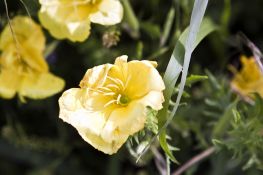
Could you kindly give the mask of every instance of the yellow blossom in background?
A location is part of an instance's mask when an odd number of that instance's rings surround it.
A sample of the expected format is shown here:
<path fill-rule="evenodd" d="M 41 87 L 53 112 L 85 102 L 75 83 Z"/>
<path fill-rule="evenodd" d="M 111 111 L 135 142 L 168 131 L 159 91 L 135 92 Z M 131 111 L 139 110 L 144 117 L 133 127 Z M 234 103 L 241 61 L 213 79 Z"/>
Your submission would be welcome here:
<path fill-rule="evenodd" d="M 90 31 L 90 23 L 97 23 L 103 25 L 113 25 L 121 22 L 123 15 L 123 8 L 121 4 L 118 0 L 39 0 L 41 7 L 39 14 L 39 18 L 43 26 L 48 29 L 51 34 L 56 38 L 60 39 L 64 39 L 66 38 L 72 41 L 83 41 L 89 37 Z"/>
<path fill-rule="evenodd" d="M 232 81 L 231 82 L 231 86 L 232 88 L 243 96 L 248 97 L 252 95 L 252 93 L 258 93 L 262 98 L 263 96 L 263 75 L 261 71 L 254 58 L 253 57 L 249 58 L 245 57 L 247 56 L 242 56 L 241 59 L 242 67 L 240 71 L 239 72 L 235 71 L 236 72 Z"/>
<path fill-rule="evenodd" d="M 17 16 L 11 22 L 14 34 L 12 33 L 9 26 L 7 25 L 2 32 L 0 36 L 0 96 L 8 99 L 13 98 L 17 92 L 21 100 L 27 97 L 34 99 L 46 98 L 55 94 L 62 90 L 64 86 L 64 80 L 50 73 L 48 69 L 48 66 L 43 56 L 43 52 L 45 48 L 45 38 L 40 26 L 38 25 L 29 17 Z"/>
<path fill-rule="evenodd" d="M 129 136 L 134 134 L 143 128 L 146 121 L 147 113 L 147 107 L 150 107 L 155 110 L 161 110 L 163 101 L 164 102 L 163 91 L 165 87 L 162 79 L 155 67 L 157 66 L 157 62 L 145 61 L 133 61 L 127 62 L 127 56 L 122 56 L 117 58 L 114 65 L 110 64 L 101 65 L 88 70 L 80 83 L 80 88 L 73 88 L 65 91 L 59 100 L 60 112 L 59 117 L 76 128 L 83 139 L 97 149 L 107 154 L 111 154 L 116 153 L 119 148 L 123 145 Z"/>

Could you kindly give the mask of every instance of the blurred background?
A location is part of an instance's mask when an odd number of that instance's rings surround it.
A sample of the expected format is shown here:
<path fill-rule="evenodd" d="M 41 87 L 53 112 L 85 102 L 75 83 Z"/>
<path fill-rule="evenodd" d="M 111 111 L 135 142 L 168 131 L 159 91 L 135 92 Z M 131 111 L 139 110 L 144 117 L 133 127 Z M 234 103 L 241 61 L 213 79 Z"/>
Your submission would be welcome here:
<path fill-rule="evenodd" d="M 117 154 L 110 156 L 97 151 L 82 139 L 74 128 L 58 118 L 58 99 L 61 93 L 43 100 L 33 100 L 27 99 L 27 103 L 21 103 L 17 97 L 11 100 L 0 99 L 0 174 L 5 175 L 70 175 L 74 174 L 79 175 L 151 175 L 160 174 L 156 155 L 149 150 L 140 163 L 136 164 L 135 159 L 129 152 L 126 146 L 122 147 Z M 185 90 L 190 97 L 185 96 L 182 101 L 188 104 L 181 107 L 168 129 L 171 139 L 169 144 L 181 149 L 173 153 L 178 161 L 182 164 L 197 154 L 213 145 L 211 131 L 215 124 L 235 97 L 229 85 L 232 76 L 228 68 L 230 64 L 240 68 L 239 58 L 241 54 L 251 54 L 237 34 L 242 32 L 261 49 L 263 49 L 263 15 L 262 10 L 263 0 L 214 0 L 209 2 L 206 16 L 211 19 L 218 26 L 218 30 L 214 32 L 202 41 L 193 54 L 190 70 L 190 74 L 208 75 L 209 79 L 195 84 Z M 66 89 L 77 87 L 87 69 L 100 64 L 113 63 L 116 57 L 123 54 L 128 55 L 130 60 L 135 59 L 156 60 L 159 64 L 158 69 L 163 75 L 176 42 L 181 32 L 188 26 L 194 0 L 150 0 L 146 1 L 130 0 L 128 4 L 129 10 L 133 10 L 135 19 L 126 14 L 122 22 L 115 26 L 106 27 L 93 23 L 90 37 L 83 43 L 74 43 L 67 40 L 56 41 L 45 29 L 47 48 L 51 45 L 55 47 L 45 55 L 52 72 L 66 80 Z M 230 150 L 222 148 L 222 150 L 189 169 L 185 175 L 259 175 L 263 173 L 259 168 L 261 163 L 257 166 L 244 167 L 249 159 L 249 155 L 245 154 L 240 158 L 235 158 Z M 17 15 L 27 15 L 25 8 L 19 0 L 7 1 L 9 12 L 11 18 Z M 24 0 L 32 18 L 39 22 L 37 15 L 40 6 L 37 0 Z M 4 1 L 0 1 L 0 32 L 7 24 L 7 19 Z M 165 26 L 170 13 L 173 24 L 165 37 Z M 175 171 L 180 165 L 171 163 L 171 172 Z M 156 142 L 157 153 L 164 155 Z M 213 107 L 208 102 L 212 100 L 218 103 Z M 215 88 L 216 82 L 221 87 Z"/>

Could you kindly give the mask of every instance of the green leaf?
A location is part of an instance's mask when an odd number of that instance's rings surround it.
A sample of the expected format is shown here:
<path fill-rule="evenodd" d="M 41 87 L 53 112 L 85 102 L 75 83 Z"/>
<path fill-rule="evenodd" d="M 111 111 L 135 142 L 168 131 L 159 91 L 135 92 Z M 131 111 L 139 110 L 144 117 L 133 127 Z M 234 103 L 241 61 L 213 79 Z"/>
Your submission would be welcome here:
<path fill-rule="evenodd" d="M 180 86 L 179 87 L 179 92 L 176 100 L 176 104 L 173 109 L 170 115 L 167 117 L 167 110 L 161 113 L 159 117 L 160 117 L 163 122 L 164 118 L 167 119 L 164 124 L 160 130 L 161 133 L 159 137 L 159 140 L 162 148 L 172 161 L 176 159 L 172 155 L 172 151 L 168 149 L 167 150 L 168 146 L 165 135 L 166 136 L 164 128 L 168 126 L 172 120 L 179 106 L 181 97 L 183 93 L 189 66 L 192 52 L 202 39 L 214 30 L 213 26 L 209 20 L 206 20 L 201 24 L 208 2 L 208 0 L 196 0 L 194 5 L 190 23 L 190 27 L 183 32 L 178 41 L 175 47 L 171 60 L 175 59 L 177 61 L 174 61 L 176 64 L 181 63 L 183 59 L 183 68 Z M 174 72 L 176 68 L 175 66 L 168 66 L 166 71 L 166 75 L 170 72 Z M 169 82 L 175 78 L 178 79 L 179 74 L 174 77 L 170 78 Z M 170 97 L 165 96 L 165 101 L 170 100 Z M 166 91 L 170 91 L 170 87 L 166 87 Z M 164 77 L 164 81 L 167 81 L 166 77 Z M 174 88 L 175 83 L 172 87 Z M 169 70 L 172 68 L 174 70 Z M 160 124 L 164 123 L 162 122 Z"/>
<path fill-rule="evenodd" d="M 165 44 L 168 38 L 171 31 L 172 26 L 174 19 L 175 15 L 175 11 L 174 7 L 170 7 L 172 8 L 170 9 L 165 22 L 164 28 L 161 39 L 160 40 L 160 46 L 166 45 Z"/>
<path fill-rule="evenodd" d="M 160 35 L 161 35 L 161 31 L 159 26 L 150 22 L 141 22 L 141 29 L 148 35 L 153 39 L 151 40 L 159 39 Z"/>
<path fill-rule="evenodd" d="M 163 109 L 158 113 L 158 118 L 159 122 L 158 124 L 160 129 L 157 135 L 153 137 L 149 144 L 141 153 L 138 158 L 138 161 L 140 158 L 150 146 L 154 139 L 159 136 L 159 141 L 162 148 L 170 159 L 175 162 L 177 162 L 173 155 L 168 145 L 166 138 L 166 134 L 165 129 L 172 120 L 175 114 L 180 103 L 180 99 L 181 99 L 186 81 L 187 74 L 190 61 L 191 55 L 196 46 L 201 42 L 203 38 L 216 29 L 216 26 L 210 21 L 212 20 L 207 19 L 202 22 L 203 17 L 207 6 L 208 0 L 196 0 L 194 6 L 193 10 L 189 29 L 186 29 L 179 38 L 176 44 L 175 48 L 171 57 L 164 75 L 164 81 L 166 88 L 164 94 L 165 101 L 163 105 Z M 180 85 L 179 92 L 177 97 L 176 104 L 171 112 L 168 116 L 168 109 L 170 100 L 177 80 L 182 70 L 182 61 L 183 63 L 183 72 Z"/>
<path fill-rule="evenodd" d="M 162 148 L 165 152 L 169 159 L 173 161 L 175 163 L 179 164 L 179 163 L 173 155 L 173 154 L 168 143 L 167 144 L 166 133 L 165 131 L 163 132 L 161 132 L 159 137 L 159 141 Z"/>
<path fill-rule="evenodd" d="M 210 83 L 214 89 L 219 90 L 221 89 L 221 85 L 220 84 L 215 77 L 209 70 L 205 70 L 205 73 L 208 75 L 209 79 L 207 79 L 211 82 Z"/>
<path fill-rule="evenodd" d="M 185 86 L 186 84 L 186 86 L 190 86 L 195 83 L 201 81 L 208 79 L 208 76 L 196 75 L 191 75 L 187 78 Z"/>
<path fill-rule="evenodd" d="M 210 18 L 206 17 L 205 17 L 202 22 L 199 30 L 195 40 L 192 44 L 193 49 L 193 51 L 196 47 L 207 35 L 216 30 L 218 30 L 218 26 L 215 24 L 214 23 Z M 179 39 L 181 42 L 182 43 L 186 43 L 187 36 L 189 35 L 189 26 L 182 34 Z"/>

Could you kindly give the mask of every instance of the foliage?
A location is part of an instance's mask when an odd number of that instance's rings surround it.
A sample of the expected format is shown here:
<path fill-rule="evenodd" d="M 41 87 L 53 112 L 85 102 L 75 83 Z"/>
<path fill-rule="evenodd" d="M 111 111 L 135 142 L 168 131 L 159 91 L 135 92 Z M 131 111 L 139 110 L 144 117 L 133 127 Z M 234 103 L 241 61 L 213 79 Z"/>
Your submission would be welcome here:
<path fill-rule="evenodd" d="M 184 166 L 189 160 L 193 160 L 207 150 L 213 150 L 211 153 L 186 169 L 184 174 L 189 175 L 207 174 L 216 175 L 261 175 L 263 168 L 263 157 L 262 153 L 263 103 L 262 97 L 253 94 L 248 98 L 232 89 L 231 83 L 234 78 L 229 69 L 239 72 L 242 68 L 239 57 L 243 55 L 256 57 L 258 65 L 262 56 L 259 50 L 263 48 L 262 32 L 263 28 L 261 10 L 263 4 L 261 0 L 245 1 L 218 0 L 214 1 L 194 0 L 173 0 L 165 2 L 161 0 L 140 1 L 130 0 L 120 0 L 123 7 L 124 14 L 122 22 L 112 26 L 104 26 L 91 24 L 91 29 L 88 39 L 83 42 L 74 42 L 67 40 L 59 40 L 53 37 L 47 30 L 43 29 L 46 39 L 46 48 L 43 54 L 51 72 L 65 80 L 67 89 L 77 86 L 88 68 L 103 64 L 112 63 L 117 56 L 128 55 L 130 60 L 146 60 L 155 61 L 159 64 L 157 68 L 163 78 L 166 86 L 164 93 L 165 99 L 162 110 L 158 111 L 148 107 L 146 114 L 147 118 L 144 129 L 131 136 L 123 147 L 115 155 L 109 156 L 99 152 L 86 143 L 71 126 L 64 123 L 58 119 L 59 113 L 58 99 L 61 94 L 55 95 L 45 99 L 37 100 L 28 99 L 26 103 L 22 103 L 17 96 L 10 100 L 0 99 L 0 174 L 24 174 L 28 175 L 75 174 L 112 174 L 116 175 L 143 174 L 176 174 L 176 170 Z M 8 17 L 5 10 L 5 2 L 11 19 L 17 16 L 29 16 L 40 25 L 38 13 L 41 6 L 38 0 L 24 0 L 10 1 L 0 1 L 0 32 L 8 25 Z M 246 38 L 242 43 L 234 37 L 238 31 L 242 31 L 251 41 Z"/>

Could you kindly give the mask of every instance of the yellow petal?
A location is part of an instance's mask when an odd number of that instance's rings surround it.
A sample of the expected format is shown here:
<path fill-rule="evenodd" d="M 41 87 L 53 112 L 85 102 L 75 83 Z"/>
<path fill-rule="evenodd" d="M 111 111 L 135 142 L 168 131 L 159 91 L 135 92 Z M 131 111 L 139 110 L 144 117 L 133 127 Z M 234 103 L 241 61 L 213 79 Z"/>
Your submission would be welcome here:
<path fill-rule="evenodd" d="M 19 43 L 19 44 L 23 44 L 25 42 L 31 43 L 32 48 L 33 47 L 40 52 L 44 51 L 45 45 L 45 38 L 40 26 L 34 22 L 31 18 L 22 16 L 16 16 L 15 18 L 11 20 L 11 22 L 14 32 L 16 38 Z M 0 43 L 0 50 L 5 50 L 8 46 L 9 48 L 9 43 L 14 44 L 14 39 L 11 31 L 9 25 L 6 25 L 2 33 L 1 32 Z"/>
<path fill-rule="evenodd" d="M 94 111 L 85 109 L 80 100 L 85 95 L 86 91 L 78 88 L 73 88 L 65 91 L 59 100 L 60 112 L 59 117 L 64 121 L 70 124 L 75 127 L 83 139 L 97 149 L 104 152 L 104 153 L 111 154 L 115 153 L 126 140 L 128 136 L 124 136 L 124 137 L 116 141 L 107 142 L 101 138 L 101 132 L 105 124 L 107 118 L 103 112 L 104 111 Z"/>
<path fill-rule="evenodd" d="M 137 99 L 142 97 L 149 93 L 151 91 L 163 91 L 165 87 L 162 78 L 154 66 L 155 66 L 152 62 L 144 60 L 145 61 L 131 61 L 127 63 L 124 58 L 120 59 L 115 62 L 115 65 L 117 65 L 117 68 L 110 70 L 109 75 L 109 76 L 114 77 L 118 77 L 118 78 L 123 80 L 125 83 L 127 87 L 126 92 L 128 97 L 132 99 Z"/>
<path fill-rule="evenodd" d="M 105 83 L 107 76 L 108 72 L 112 66 L 113 65 L 108 64 L 104 64 L 104 65 L 97 66 L 91 69 L 88 69 L 80 83 L 80 87 L 83 88 L 91 88 L 93 89 L 97 87 L 101 86 Z"/>
<path fill-rule="evenodd" d="M 146 107 L 139 101 L 132 101 L 129 105 L 125 107 L 119 108 L 113 111 L 109 117 L 101 135 L 103 139 L 109 142 L 120 139 L 125 135 L 132 135 L 142 129 L 143 129 L 145 121 L 146 121 Z"/>
<path fill-rule="evenodd" d="M 126 141 L 128 139 L 128 135 L 122 135 L 122 137 L 119 137 L 118 140 L 115 140 L 111 142 L 106 142 L 106 141 L 101 138 L 103 137 L 93 134 L 90 132 L 86 130 L 79 129 L 78 131 L 82 138 L 91 145 L 95 148 L 105 153 L 110 155 L 116 153 L 120 148 Z"/>
<path fill-rule="evenodd" d="M 110 142 L 114 140 L 118 140 L 123 138 L 123 135 L 132 135 L 137 132 L 144 128 L 145 121 L 147 116 L 146 112 L 148 106 L 154 109 L 155 110 L 160 110 L 162 107 L 162 103 L 164 102 L 164 98 L 162 92 L 155 91 L 151 91 L 151 92 L 141 99 L 131 102 L 127 107 L 117 108 L 113 110 L 108 119 L 104 128 L 102 132 L 102 136 L 106 141 Z"/>
<path fill-rule="evenodd" d="M 22 56 L 23 61 L 31 68 L 37 71 L 42 72 L 47 72 L 48 70 L 48 65 L 45 60 L 43 56 L 43 53 L 40 53 L 32 48 L 24 46 L 23 50 L 21 50 Z"/>
<path fill-rule="evenodd" d="M 242 95 L 245 96 L 251 96 L 253 92 L 254 93 L 259 93 L 259 95 L 263 97 L 263 75 L 260 70 L 260 69 L 255 60 L 253 57 L 249 58 L 242 56 L 241 59 L 242 67 L 240 71 L 235 73 L 233 80 L 231 82 L 231 87 L 236 91 Z"/>
<path fill-rule="evenodd" d="M 162 104 L 164 100 L 163 94 L 164 84 L 159 74 L 155 68 L 157 64 L 155 62 L 145 61 L 132 61 L 127 63 L 127 57 L 125 55 L 117 58 L 114 65 L 109 64 L 98 66 L 88 70 L 80 84 L 81 89 L 74 90 L 70 90 L 63 95 L 60 100 L 61 118 L 75 127 L 83 138 L 86 141 L 96 148 L 108 154 L 114 154 L 125 142 L 129 136 L 134 134 L 143 128 L 146 120 L 148 107 L 158 110 L 162 109 Z"/>
<path fill-rule="evenodd" d="M 97 113 L 90 110 L 86 110 L 81 104 L 79 100 L 81 97 L 83 92 L 81 89 L 77 88 L 73 88 L 66 91 L 65 91 L 59 100 L 60 109 L 60 113 L 59 117 L 65 121 L 66 122 L 72 125 L 77 128 L 86 129 L 95 134 L 99 135 L 105 123 L 106 118 L 105 120 L 103 113 L 98 111 Z"/>
<path fill-rule="evenodd" d="M 16 71 L 12 70 L 1 69 L 0 74 L 0 95 L 1 97 L 9 99 L 14 97 L 16 93 L 19 86 L 19 83 L 21 79 L 21 77 Z"/>
<path fill-rule="evenodd" d="M 121 4 L 118 0 L 102 0 L 102 1 L 99 5 L 98 9 L 99 10 L 94 13 L 90 14 L 90 20 L 91 22 L 100 24 L 105 25 L 113 25 L 121 22 L 121 21 L 123 17 L 123 8 Z"/>
<path fill-rule="evenodd" d="M 129 65 L 128 70 L 129 68 L 129 75 L 131 75 L 131 77 L 129 81 L 127 86 L 128 86 L 127 92 L 131 98 L 137 98 L 141 97 L 145 95 L 151 91 L 163 91 L 165 88 L 164 82 L 163 82 L 162 78 L 159 73 L 152 64 L 151 62 L 147 61 L 132 61 L 128 63 Z"/>
<path fill-rule="evenodd" d="M 83 41 L 88 38 L 88 37 L 90 33 L 90 22 L 88 17 L 84 18 L 85 19 L 78 20 L 78 15 L 74 15 L 74 10 L 75 10 L 73 6 L 66 6 L 60 7 L 59 4 L 56 6 L 42 6 L 40 11 L 39 14 L 39 18 L 43 26 L 49 30 L 49 31 L 55 38 L 60 39 L 66 39 L 66 38 L 74 42 L 77 41 Z M 68 16 L 72 13 L 74 17 Z"/>
<path fill-rule="evenodd" d="M 27 73 L 23 75 L 23 79 L 21 80 L 21 84 L 18 92 L 20 96 L 24 97 L 29 97 L 33 99 L 40 99 L 48 97 L 53 95 L 61 91 L 64 87 L 64 80 L 50 73 L 40 73 L 34 72 L 36 73 Z"/>
<path fill-rule="evenodd" d="M 164 101 L 164 97 L 162 92 L 160 91 L 150 91 L 149 93 L 139 100 L 137 100 L 145 106 L 145 107 L 148 106 L 152 108 L 153 109 L 158 111 L 159 110 L 163 108 L 162 104 Z"/>
<path fill-rule="evenodd" d="M 34 69 L 38 71 L 48 71 L 48 67 L 43 57 L 43 51 L 45 47 L 45 38 L 40 26 L 35 23 L 31 18 L 27 17 L 20 16 L 16 16 L 11 22 L 14 32 L 14 36 L 13 35 L 8 25 L 3 29 L 5 30 L 1 33 L 0 42 L 0 48 L 2 51 L 2 59 L 1 63 L 5 66 L 12 66 L 17 59 L 19 55 L 24 63 L 27 64 Z M 14 38 L 15 37 L 17 43 L 14 42 Z"/>

